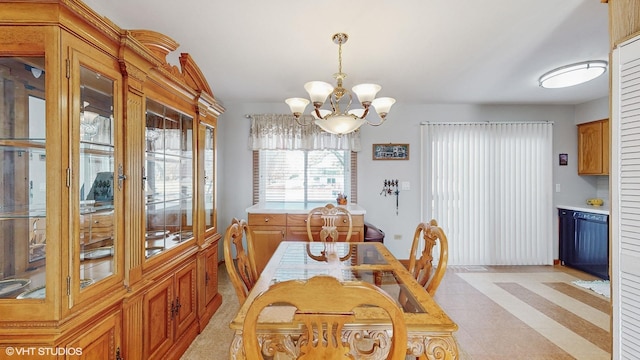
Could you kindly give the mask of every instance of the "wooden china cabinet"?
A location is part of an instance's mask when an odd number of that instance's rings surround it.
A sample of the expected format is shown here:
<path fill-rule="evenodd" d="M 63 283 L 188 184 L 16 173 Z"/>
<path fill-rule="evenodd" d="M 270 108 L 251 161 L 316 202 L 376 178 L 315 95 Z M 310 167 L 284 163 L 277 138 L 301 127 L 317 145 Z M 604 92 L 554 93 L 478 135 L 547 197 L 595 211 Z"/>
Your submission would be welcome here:
<path fill-rule="evenodd" d="M 179 67 L 168 64 L 165 57 L 179 47 L 176 41 L 150 30 L 123 30 L 77 0 L 0 1 L 0 161 L 3 171 L 0 199 L 0 354 L 45 358 L 90 358 L 129 359 L 178 358 L 223 302 L 217 288 L 217 244 L 220 239 L 216 222 L 216 139 L 217 117 L 224 111 L 191 56 L 182 52 Z"/>

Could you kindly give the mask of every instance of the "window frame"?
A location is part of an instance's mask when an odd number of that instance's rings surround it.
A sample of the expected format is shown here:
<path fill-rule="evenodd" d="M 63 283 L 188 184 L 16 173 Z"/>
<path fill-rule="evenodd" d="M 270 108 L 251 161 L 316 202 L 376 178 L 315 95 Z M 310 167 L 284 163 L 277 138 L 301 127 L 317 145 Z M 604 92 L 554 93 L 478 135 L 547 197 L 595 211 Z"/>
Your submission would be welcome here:
<path fill-rule="evenodd" d="M 357 184 L 357 152 L 350 151 L 349 158 L 350 173 L 348 181 L 350 186 L 350 190 L 348 195 L 350 199 L 349 202 L 353 203 L 357 203 L 357 195 L 358 191 Z M 253 204 L 258 204 L 260 201 L 260 150 L 253 150 L 253 159 L 252 174 L 253 178 L 252 185 L 253 189 L 252 193 L 253 200 L 252 198 Z M 316 150 L 302 150 L 306 152 Z M 282 151 L 288 151 L 287 149 Z"/>

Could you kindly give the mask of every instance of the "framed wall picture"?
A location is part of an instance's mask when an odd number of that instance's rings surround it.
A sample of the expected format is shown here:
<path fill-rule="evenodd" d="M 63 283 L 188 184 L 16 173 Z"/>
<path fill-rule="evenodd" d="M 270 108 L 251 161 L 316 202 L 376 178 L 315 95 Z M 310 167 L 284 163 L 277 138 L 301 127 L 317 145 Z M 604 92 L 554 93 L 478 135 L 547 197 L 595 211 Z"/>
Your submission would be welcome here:
<path fill-rule="evenodd" d="M 560 153 L 562 154 L 559 154 L 559 165 L 562 166 L 567 166 L 568 164 L 568 154 L 564 153 Z"/>
<path fill-rule="evenodd" d="M 373 160 L 409 160 L 409 144 L 396 144 L 390 143 L 388 144 L 373 144 Z"/>

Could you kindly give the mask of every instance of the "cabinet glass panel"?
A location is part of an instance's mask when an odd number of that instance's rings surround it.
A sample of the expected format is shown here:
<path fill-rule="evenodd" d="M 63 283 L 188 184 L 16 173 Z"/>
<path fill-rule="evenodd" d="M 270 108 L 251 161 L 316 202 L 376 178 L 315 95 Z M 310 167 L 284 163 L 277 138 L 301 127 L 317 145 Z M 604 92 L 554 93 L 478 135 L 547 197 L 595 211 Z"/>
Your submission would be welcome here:
<path fill-rule="evenodd" d="M 45 84 L 44 57 L 0 57 L 0 163 L 3 173 L 0 185 L 0 299 L 23 299 L 30 298 L 30 294 L 37 293 L 40 297 L 44 297 L 47 234 L 46 199 L 46 139 Z"/>
<path fill-rule="evenodd" d="M 204 179 L 204 201 L 205 223 L 205 231 L 211 229 L 215 226 L 215 164 L 214 160 L 215 152 L 214 147 L 215 145 L 214 128 L 209 126 L 205 126 L 204 151 L 204 170 L 205 174 Z"/>
<path fill-rule="evenodd" d="M 146 222 L 145 245 L 147 258 L 173 247 L 193 237 L 193 151 L 192 146 L 193 140 L 193 119 L 188 116 L 147 98 L 146 128 L 145 175 L 146 181 L 145 185 L 146 199 L 145 209 L 146 213 Z"/>
<path fill-rule="evenodd" d="M 105 76 L 84 67 L 80 67 L 80 100 L 81 110 L 79 127 L 80 131 L 79 137 L 80 143 L 79 166 L 80 232 L 79 236 L 80 254 L 80 285 L 81 289 L 114 274 L 114 225 L 115 221 L 114 202 L 114 186 L 118 186 L 114 180 L 115 158 L 114 120 L 113 111 L 114 82 Z"/>

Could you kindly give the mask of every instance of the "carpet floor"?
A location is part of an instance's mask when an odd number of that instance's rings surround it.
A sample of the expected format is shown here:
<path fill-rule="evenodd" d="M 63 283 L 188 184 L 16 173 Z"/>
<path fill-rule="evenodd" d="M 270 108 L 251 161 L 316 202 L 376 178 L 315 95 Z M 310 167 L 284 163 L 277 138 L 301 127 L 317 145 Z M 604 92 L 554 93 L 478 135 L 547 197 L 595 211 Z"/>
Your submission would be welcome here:
<path fill-rule="evenodd" d="M 239 303 L 232 285 L 226 270 L 225 264 L 221 263 L 218 268 L 218 290 L 222 297 L 222 304 L 203 331 L 199 334 L 181 358 L 181 360 L 191 360 L 208 359 L 215 360 L 228 358 L 229 348 L 235 333 L 229 328 L 229 324 L 237 313 L 239 308 Z"/>

